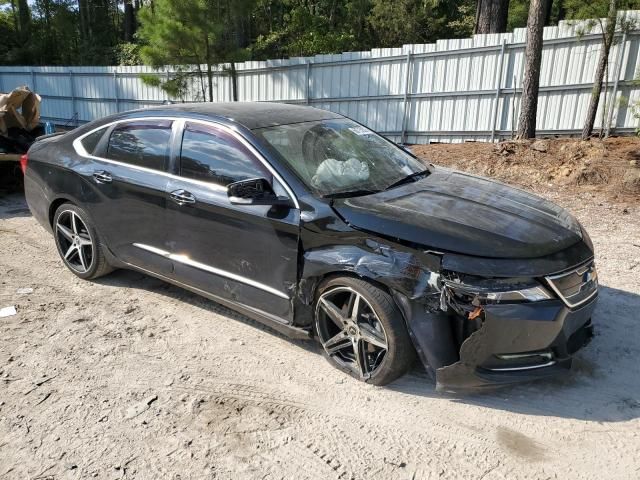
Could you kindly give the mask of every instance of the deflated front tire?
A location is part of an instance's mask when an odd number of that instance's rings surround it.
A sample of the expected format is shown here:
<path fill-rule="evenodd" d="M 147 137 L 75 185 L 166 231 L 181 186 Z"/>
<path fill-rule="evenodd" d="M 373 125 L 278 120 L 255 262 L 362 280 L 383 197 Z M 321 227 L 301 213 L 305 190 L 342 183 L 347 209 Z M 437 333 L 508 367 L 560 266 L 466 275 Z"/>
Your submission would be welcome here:
<path fill-rule="evenodd" d="M 349 277 L 336 277 L 322 284 L 318 287 L 315 309 L 315 329 L 317 337 L 323 347 L 325 355 L 333 365 L 360 380 L 377 385 L 385 385 L 405 374 L 415 362 L 415 352 L 401 314 L 391 296 L 383 290 L 365 281 Z"/>

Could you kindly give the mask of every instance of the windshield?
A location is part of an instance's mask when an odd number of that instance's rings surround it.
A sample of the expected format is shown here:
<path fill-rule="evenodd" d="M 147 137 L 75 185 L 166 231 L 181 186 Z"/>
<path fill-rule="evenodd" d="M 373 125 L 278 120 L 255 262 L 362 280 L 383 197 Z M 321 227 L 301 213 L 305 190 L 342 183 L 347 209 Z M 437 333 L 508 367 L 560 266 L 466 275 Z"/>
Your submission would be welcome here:
<path fill-rule="evenodd" d="M 426 167 L 405 151 L 368 129 L 350 120 L 344 119 L 327 120 L 297 123 L 253 130 L 254 134 L 281 157 L 313 192 L 321 196 L 349 196 L 366 194 L 383 190 L 409 176 L 425 171 Z"/>

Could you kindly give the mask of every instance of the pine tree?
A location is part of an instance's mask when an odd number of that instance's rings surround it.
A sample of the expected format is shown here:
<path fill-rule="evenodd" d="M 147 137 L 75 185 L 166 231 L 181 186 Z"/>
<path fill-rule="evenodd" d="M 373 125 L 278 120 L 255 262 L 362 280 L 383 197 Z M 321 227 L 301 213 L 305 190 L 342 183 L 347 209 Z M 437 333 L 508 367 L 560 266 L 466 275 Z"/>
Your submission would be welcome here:
<path fill-rule="evenodd" d="M 241 19 L 247 12 L 250 2 L 245 0 L 182 0 L 178 2 L 173 0 L 154 0 L 154 2 L 140 11 L 138 35 L 144 44 L 140 52 L 143 60 L 153 67 L 159 69 L 165 66 L 173 66 L 178 73 L 173 79 L 163 80 L 156 76 L 147 76 L 142 78 L 148 83 L 160 86 L 173 96 L 180 96 L 189 85 L 188 78 L 193 75 L 191 67 L 195 68 L 195 73 L 200 82 L 200 89 L 203 100 L 213 101 L 213 83 L 214 71 L 219 64 L 232 60 L 242 59 L 244 53 L 240 47 L 239 36 Z"/>
<path fill-rule="evenodd" d="M 477 0 L 475 29 L 474 33 L 478 34 L 501 33 L 506 32 L 509 7 L 509 0 Z"/>
<path fill-rule="evenodd" d="M 540 70 L 542 55 L 544 21 L 546 10 L 546 2 L 551 0 L 531 0 L 527 28 L 527 35 L 525 49 L 525 67 L 521 105 L 521 110 L 518 123 L 517 139 L 535 138 L 537 110 Z"/>

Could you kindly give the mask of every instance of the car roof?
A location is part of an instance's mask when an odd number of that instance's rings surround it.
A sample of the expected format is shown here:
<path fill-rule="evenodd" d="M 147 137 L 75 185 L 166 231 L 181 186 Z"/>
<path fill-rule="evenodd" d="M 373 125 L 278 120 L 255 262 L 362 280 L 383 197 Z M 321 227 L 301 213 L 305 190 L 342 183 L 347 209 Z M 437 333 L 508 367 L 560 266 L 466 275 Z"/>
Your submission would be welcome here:
<path fill-rule="evenodd" d="M 201 117 L 210 117 L 214 119 L 221 119 L 242 125 L 249 129 L 255 129 L 302 122 L 342 118 L 341 115 L 328 111 L 306 106 L 266 102 L 226 102 L 216 103 L 204 102 L 197 103 L 171 104 L 148 108 L 141 111 L 148 112 L 162 113 L 167 115 L 178 114 L 184 115 L 195 114 Z M 139 113 L 140 111 L 128 113 Z"/>

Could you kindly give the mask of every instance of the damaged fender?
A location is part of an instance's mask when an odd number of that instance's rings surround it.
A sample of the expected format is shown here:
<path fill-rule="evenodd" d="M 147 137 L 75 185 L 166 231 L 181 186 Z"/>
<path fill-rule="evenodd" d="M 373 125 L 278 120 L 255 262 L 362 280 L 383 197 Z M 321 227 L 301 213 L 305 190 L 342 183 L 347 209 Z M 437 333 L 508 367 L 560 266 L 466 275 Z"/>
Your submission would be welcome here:
<path fill-rule="evenodd" d="M 365 279 L 386 285 L 404 316 L 411 339 L 422 362 L 434 377 L 435 369 L 458 361 L 458 352 L 451 328 L 451 319 L 440 308 L 441 287 L 439 270 L 440 260 L 439 254 L 432 252 L 425 252 L 421 255 L 401 250 L 368 237 L 361 245 L 338 245 L 306 251 L 304 255 L 304 269 L 299 291 L 299 301 L 306 305 L 311 305 L 314 300 L 313 295 L 318 284 L 326 275 L 344 273 L 353 274 Z"/>

